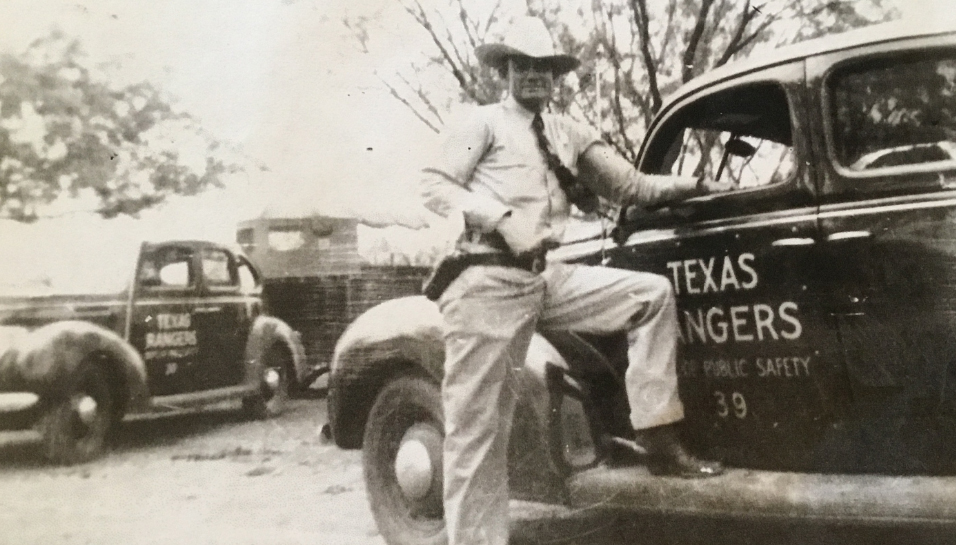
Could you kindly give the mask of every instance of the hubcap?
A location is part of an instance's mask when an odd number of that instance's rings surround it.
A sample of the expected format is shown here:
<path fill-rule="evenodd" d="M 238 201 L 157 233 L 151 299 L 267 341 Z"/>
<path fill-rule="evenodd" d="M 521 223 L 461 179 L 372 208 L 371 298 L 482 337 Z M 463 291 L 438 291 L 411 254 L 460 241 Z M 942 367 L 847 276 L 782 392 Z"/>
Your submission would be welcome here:
<path fill-rule="evenodd" d="M 93 424 L 96 418 L 98 406 L 97 401 L 91 396 L 85 394 L 75 397 L 73 400 L 73 408 L 74 412 L 78 418 L 84 425 L 89 426 Z"/>
<path fill-rule="evenodd" d="M 269 368 L 264 372 L 263 380 L 266 386 L 273 392 L 278 390 L 281 380 L 280 374 L 278 370 L 274 368 Z"/>
<path fill-rule="evenodd" d="M 427 497 L 432 490 L 435 474 L 441 459 L 441 434 L 431 426 L 423 424 L 417 424 L 408 429 L 403 437 L 395 457 L 394 468 L 397 482 L 402 492 L 409 500 L 418 501 Z"/>

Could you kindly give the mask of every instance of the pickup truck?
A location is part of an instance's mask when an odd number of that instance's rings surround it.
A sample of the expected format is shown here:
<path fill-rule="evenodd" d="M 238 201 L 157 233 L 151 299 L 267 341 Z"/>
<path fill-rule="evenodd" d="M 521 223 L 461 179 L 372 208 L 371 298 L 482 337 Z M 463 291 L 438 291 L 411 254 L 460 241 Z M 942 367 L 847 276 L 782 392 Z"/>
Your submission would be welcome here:
<path fill-rule="evenodd" d="M 298 334 L 282 321 L 265 313 L 259 272 L 242 253 L 204 241 L 173 241 L 142 244 L 128 261 L 99 259 L 94 263 L 68 262 L 67 275 L 92 277 L 96 287 L 59 291 L 48 282 L 36 293 L 14 292 L 0 298 L 0 431 L 34 429 L 41 434 L 43 455 L 52 463 L 69 464 L 87 461 L 101 454 L 108 434 L 126 415 L 172 410 L 228 400 L 241 400 L 243 409 L 251 418 L 278 415 L 289 392 L 306 375 L 305 356 Z M 120 269 L 118 274 L 106 274 L 109 268 Z"/>

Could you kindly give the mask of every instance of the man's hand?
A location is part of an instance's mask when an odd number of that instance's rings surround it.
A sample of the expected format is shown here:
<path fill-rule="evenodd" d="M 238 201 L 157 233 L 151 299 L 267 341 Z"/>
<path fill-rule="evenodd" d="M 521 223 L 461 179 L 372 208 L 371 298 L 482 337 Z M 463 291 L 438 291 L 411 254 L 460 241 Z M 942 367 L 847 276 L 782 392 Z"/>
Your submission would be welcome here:
<path fill-rule="evenodd" d="M 497 232 L 501 234 L 512 253 L 517 256 L 526 253 L 535 249 L 539 242 L 536 237 L 535 226 L 533 222 L 527 220 L 527 218 L 519 218 L 510 212 L 498 222 L 496 228 Z"/>
<path fill-rule="evenodd" d="M 697 185 L 697 190 L 700 196 L 715 193 L 720 193 L 730 191 L 734 189 L 735 185 L 731 182 L 727 180 L 721 181 L 716 181 L 706 176 L 699 178 Z"/>

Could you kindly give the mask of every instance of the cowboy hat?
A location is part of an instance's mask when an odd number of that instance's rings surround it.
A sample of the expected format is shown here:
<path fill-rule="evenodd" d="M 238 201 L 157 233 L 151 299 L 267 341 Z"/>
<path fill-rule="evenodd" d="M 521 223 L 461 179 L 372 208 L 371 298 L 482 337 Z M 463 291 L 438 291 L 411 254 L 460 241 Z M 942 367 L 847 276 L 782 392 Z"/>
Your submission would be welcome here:
<path fill-rule="evenodd" d="M 523 17 L 513 22 L 501 43 L 484 44 L 477 47 L 475 53 L 481 63 L 491 67 L 501 69 L 505 66 L 509 57 L 516 56 L 529 57 L 542 60 L 550 63 L 555 75 L 561 75 L 575 69 L 581 62 L 574 57 L 566 54 L 557 54 L 554 47 L 551 36 L 542 20 L 534 17 Z"/>

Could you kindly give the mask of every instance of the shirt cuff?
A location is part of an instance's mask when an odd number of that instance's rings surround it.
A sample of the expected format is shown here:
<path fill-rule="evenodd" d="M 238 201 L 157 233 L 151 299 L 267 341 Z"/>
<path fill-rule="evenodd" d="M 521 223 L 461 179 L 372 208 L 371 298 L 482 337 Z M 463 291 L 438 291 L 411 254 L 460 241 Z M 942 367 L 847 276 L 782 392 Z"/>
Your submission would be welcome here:
<path fill-rule="evenodd" d="M 489 233 L 495 230 L 504 218 L 511 214 L 511 209 L 507 206 L 494 199 L 478 195 L 473 194 L 470 202 L 463 211 L 465 218 L 465 222 L 468 227 L 476 229 L 483 233 Z"/>

